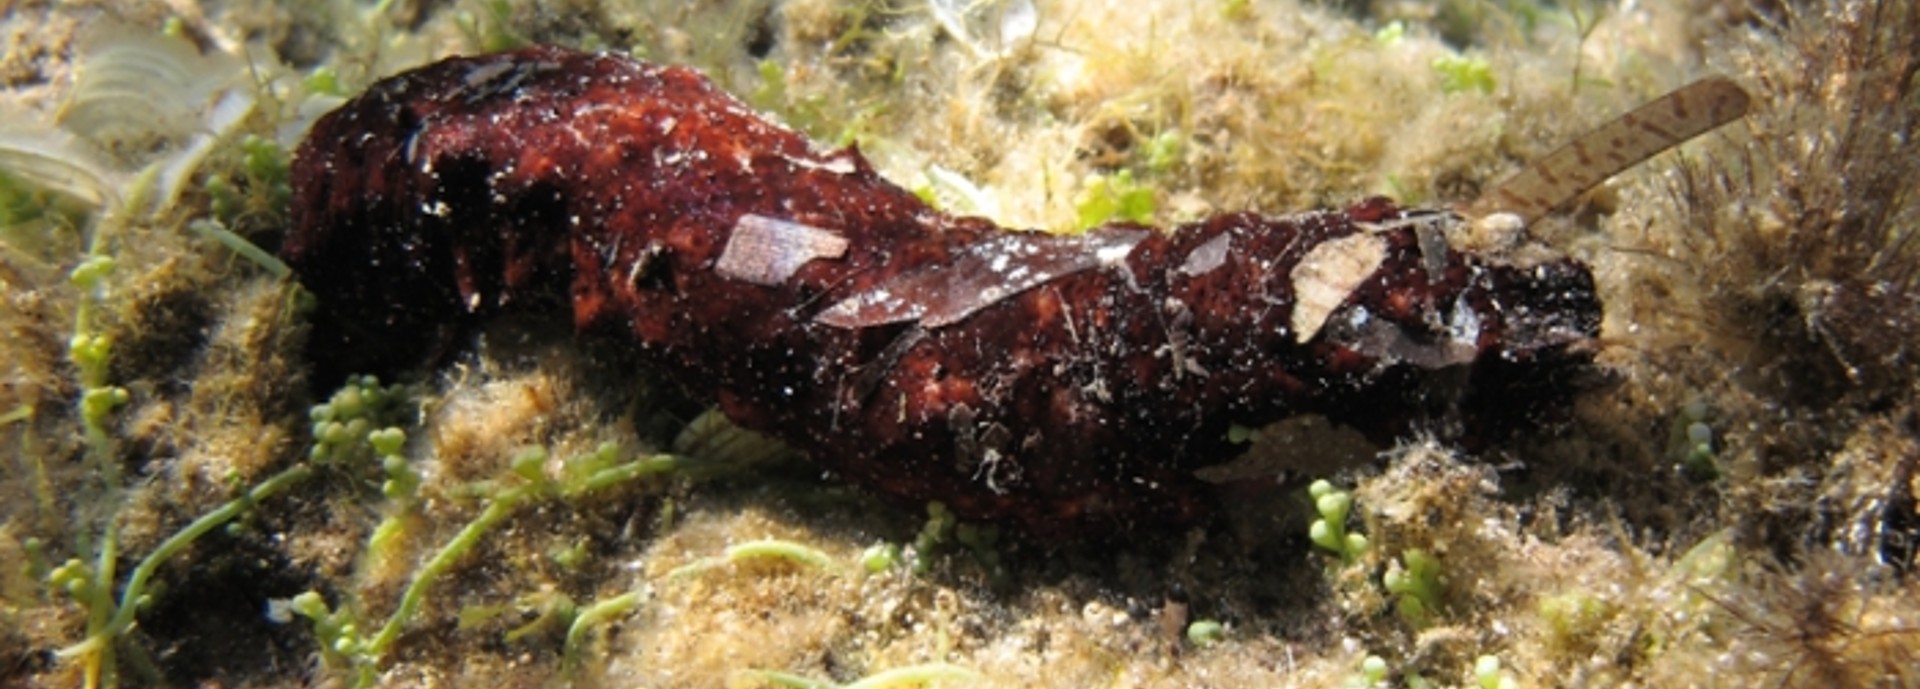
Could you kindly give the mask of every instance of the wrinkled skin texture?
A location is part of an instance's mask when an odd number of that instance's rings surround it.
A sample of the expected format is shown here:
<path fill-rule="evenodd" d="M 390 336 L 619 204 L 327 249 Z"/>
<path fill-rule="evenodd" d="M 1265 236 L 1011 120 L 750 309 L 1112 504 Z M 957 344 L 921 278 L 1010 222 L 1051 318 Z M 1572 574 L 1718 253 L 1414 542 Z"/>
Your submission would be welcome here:
<path fill-rule="evenodd" d="M 384 81 L 316 124 L 294 161 L 294 227 L 282 251 L 321 303 L 312 350 L 323 375 L 415 366 L 461 326 L 509 309 L 570 308 L 579 332 L 630 341 L 642 358 L 695 393 L 712 396 L 735 423 L 778 436 L 845 478 L 909 501 L 942 500 L 961 517 L 1009 522 L 1040 534 L 1086 533 L 1141 523 L 1188 523 L 1210 511 L 1210 491 L 1192 472 L 1235 457 L 1227 429 L 1316 412 L 1382 440 L 1425 429 L 1473 446 L 1528 426 L 1568 405 L 1577 375 L 1588 366 L 1601 312 L 1587 268 L 1567 259 L 1516 269 L 1455 251 L 1428 257 L 1408 217 L 1446 219 L 1375 198 L 1348 209 L 1291 215 L 1227 214 L 1161 233 L 1130 225 L 1097 228 L 1078 241 L 1098 262 L 1038 235 L 1009 236 L 983 219 L 946 216 L 876 174 L 856 150 L 820 152 L 803 136 L 763 119 L 693 71 L 550 47 L 449 60 Z M 847 239 L 843 255 L 815 258 L 768 285 L 715 271 L 737 222 L 747 213 L 828 230 Z M 1384 248 L 1323 319 L 1296 319 L 1299 264 L 1319 245 L 1366 231 Z M 882 298 L 965 314 L 949 321 L 828 309 Z M 981 282 L 1018 277 L 1022 267 L 1052 276 L 1006 295 L 979 289 Z M 1006 268 L 981 247 L 1038 248 Z"/>

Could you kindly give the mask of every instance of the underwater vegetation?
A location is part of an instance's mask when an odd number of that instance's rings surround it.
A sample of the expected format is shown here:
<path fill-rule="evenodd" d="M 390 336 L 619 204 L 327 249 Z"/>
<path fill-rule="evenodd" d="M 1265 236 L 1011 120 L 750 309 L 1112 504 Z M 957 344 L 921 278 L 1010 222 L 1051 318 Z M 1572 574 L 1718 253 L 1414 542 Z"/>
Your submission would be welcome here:
<path fill-rule="evenodd" d="M 11 44 L 0 64 L 0 349 L 0 686 L 242 685 L 913 686 L 1915 686 L 1917 366 L 1914 119 L 1920 11 L 1908 2 L 1420 3 L 775 2 L 243 2 L 14 4 L 0 21 Z M 1750 116 L 1543 213 L 1528 237 L 1583 267 L 1600 312 L 1591 361 L 1605 379 L 1559 404 L 1564 422 L 1472 442 L 1428 413 L 1390 432 L 1357 433 L 1358 413 L 1232 419 L 1216 432 L 1237 458 L 1204 469 L 1210 523 L 1127 530 L 1121 539 L 1041 539 L 974 519 L 965 505 L 878 498 L 857 479 L 730 423 L 699 396 L 718 385 L 607 339 L 574 338 L 566 291 L 457 331 L 396 341 L 440 356 L 379 371 L 316 367 L 331 299 L 294 286 L 294 150 L 315 121 L 383 79 L 440 59 L 535 44 L 608 51 L 695 68 L 763 116 L 833 146 L 857 144 L 864 176 L 897 185 L 903 206 L 1063 234 L 1110 221 L 1178 226 L 1245 209 L 1280 215 L 1390 195 L 1409 208 L 1462 205 L 1582 132 L 1694 79 L 1719 72 L 1753 97 Z M 890 283 L 880 275 L 822 292 L 817 311 Z M 1045 283 L 948 323 L 953 329 L 1055 286 Z M 776 249 L 816 234 L 766 222 Z M 736 276 L 784 273 L 777 263 L 727 262 Z M 849 323 L 887 318 L 851 308 Z"/>

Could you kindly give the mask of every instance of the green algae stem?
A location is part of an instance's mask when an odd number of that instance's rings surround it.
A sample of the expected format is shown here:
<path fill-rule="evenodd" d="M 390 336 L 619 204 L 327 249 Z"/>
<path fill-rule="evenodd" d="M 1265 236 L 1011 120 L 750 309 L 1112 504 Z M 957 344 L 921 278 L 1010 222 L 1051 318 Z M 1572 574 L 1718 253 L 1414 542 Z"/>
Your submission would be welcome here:
<path fill-rule="evenodd" d="M 236 254 L 259 266 L 279 279 L 289 279 L 292 275 L 292 270 L 287 264 L 250 241 L 228 229 L 215 220 L 200 219 L 188 223 L 188 228 L 199 234 L 220 244 Z"/>
<path fill-rule="evenodd" d="M 642 597 L 641 592 L 633 591 L 593 603 L 578 611 L 568 629 L 564 647 L 564 666 L 571 668 L 578 667 L 580 660 L 581 646 L 588 632 L 595 626 L 618 615 L 625 613 L 637 607 Z"/>
<path fill-rule="evenodd" d="M 385 653 L 417 611 L 435 580 L 448 572 L 495 526 L 516 512 L 521 506 L 558 488 L 559 495 L 569 498 L 644 476 L 670 471 L 682 464 L 676 455 L 656 455 L 601 470 L 561 485 L 545 480 L 506 489 L 497 494 L 484 511 L 457 534 L 423 566 L 406 588 L 398 606 L 366 648 L 367 655 L 377 658 Z"/>
<path fill-rule="evenodd" d="M 668 579 L 675 580 L 687 578 L 725 564 L 763 558 L 781 560 L 820 570 L 834 570 L 838 567 L 831 557 L 820 550 L 798 543 L 775 539 L 764 539 L 742 543 L 728 547 L 722 556 L 702 559 L 675 569 L 668 574 Z"/>
<path fill-rule="evenodd" d="M 103 615 L 104 606 L 90 606 L 89 634 L 86 640 L 55 652 L 61 658 L 79 657 L 87 668 L 88 686 L 95 686 L 104 668 L 111 673 L 111 641 L 131 628 L 138 609 L 144 602 L 146 585 L 158 568 L 207 533 L 226 524 L 259 502 L 313 476 L 313 468 L 303 463 L 290 467 L 262 482 L 243 495 L 198 518 L 161 543 L 134 568 L 110 617 Z M 101 566 L 92 585 L 98 592 L 110 591 L 116 536 L 110 526 L 101 547 Z"/>

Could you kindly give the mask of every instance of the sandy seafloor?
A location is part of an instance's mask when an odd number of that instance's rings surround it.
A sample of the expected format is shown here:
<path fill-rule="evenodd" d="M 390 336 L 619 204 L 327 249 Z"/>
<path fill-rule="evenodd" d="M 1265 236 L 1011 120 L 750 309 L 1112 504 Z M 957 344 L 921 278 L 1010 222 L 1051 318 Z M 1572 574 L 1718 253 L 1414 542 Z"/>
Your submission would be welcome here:
<path fill-rule="evenodd" d="M 1920 155 L 1919 12 L 1910 1 L 1594 3 L 1035 0 L 1031 2 L 621 1 L 11 2 L 0 20 L 0 180 L 0 686 L 752 687 L 775 686 L 1349 687 L 1891 687 L 1920 685 L 1920 581 L 1915 580 L 1916 338 L 1920 336 Z M 752 105 L 824 142 L 856 142 L 887 177 L 1007 226 L 1068 230 L 1120 210 L 1165 225 L 1225 210 L 1301 211 L 1386 193 L 1411 204 L 1456 204 L 1593 125 L 1701 75 L 1728 74 L 1755 96 L 1751 116 L 1619 176 L 1533 228 L 1535 237 L 1592 265 L 1606 306 L 1601 359 L 1613 382 L 1584 395 L 1571 420 L 1469 456 L 1412 435 L 1395 447 L 1356 447 L 1315 418 L 1261 429 L 1216 522 L 1095 542 L 1043 543 L 981 525 L 946 525 L 722 430 L 677 445 L 703 391 L 664 391 L 613 342 L 575 342 L 563 325 L 526 317 L 490 326 L 445 367 L 414 371 L 384 398 L 345 399 L 308 382 L 304 298 L 232 236 L 272 251 L 287 231 L 284 157 L 313 118 L 378 78 L 438 58 L 530 42 L 613 49 L 698 67 Z M 1351 492 L 1349 527 L 1371 543 L 1347 560 L 1309 541 L 1315 478 Z M 666 451 L 678 468 L 638 479 L 618 472 Z M 1435 563 L 1421 592 L 1397 585 L 1419 552 Z M 614 471 L 587 489 L 579 466 Z"/>

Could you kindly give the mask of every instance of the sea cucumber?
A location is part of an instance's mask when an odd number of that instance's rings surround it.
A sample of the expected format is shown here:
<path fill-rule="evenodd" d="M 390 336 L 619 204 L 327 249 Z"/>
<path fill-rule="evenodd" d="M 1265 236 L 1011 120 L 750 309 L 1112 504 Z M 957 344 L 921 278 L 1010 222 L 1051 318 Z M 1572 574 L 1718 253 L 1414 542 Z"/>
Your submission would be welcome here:
<path fill-rule="evenodd" d="M 779 437 L 844 478 L 908 501 L 941 500 L 961 517 L 1002 521 L 1045 535 L 1192 521 L 1213 510 L 1210 488 L 1192 474 L 1240 453 L 1228 430 L 1312 412 L 1386 441 L 1418 428 L 1473 446 L 1564 412 L 1591 365 L 1602 310 L 1588 267 L 1557 255 L 1525 260 L 1461 250 L 1447 236 L 1464 222 L 1452 211 L 1404 209 L 1377 197 L 1344 209 L 1280 215 L 1229 213 L 1164 231 L 1120 222 L 1071 236 L 1008 230 L 980 218 L 948 216 L 878 175 L 855 148 L 823 152 L 804 136 L 766 120 L 692 70 L 545 46 L 498 54 L 445 60 L 383 81 L 315 124 L 294 160 L 292 226 L 282 253 L 320 303 L 311 350 L 322 369 L 380 371 L 416 364 L 460 327 L 508 310 L 570 308 L 578 332 L 630 341 L 641 359 L 689 389 L 712 397 L 735 423 Z"/>

